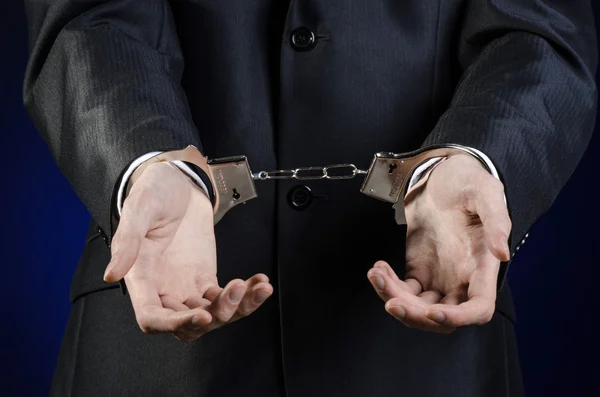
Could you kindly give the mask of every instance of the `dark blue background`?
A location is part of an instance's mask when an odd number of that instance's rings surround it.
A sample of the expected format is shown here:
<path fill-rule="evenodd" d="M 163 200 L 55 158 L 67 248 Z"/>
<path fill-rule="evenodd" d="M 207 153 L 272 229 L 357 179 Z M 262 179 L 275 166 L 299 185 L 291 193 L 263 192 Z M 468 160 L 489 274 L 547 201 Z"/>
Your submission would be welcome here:
<path fill-rule="evenodd" d="M 2 310 L 0 329 L 0 358 L 3 364 L 0 374 L 0 395 L 38 396 L 47 395 L 69 309 L 68 288 L 83 245 L 89 215 L 56 167 L 46 146 L 37 133 L 22 106 L 21 87 L 27 56 L 26 20 L 21 3 L 15 0 L 4 0 L 0 13 L 0 144 L 3 181 L 1 242 Z M 518 334 L 523 371 L 529 396 L 600 396 L 600 341 L 596 319 L 600 314 L 597 289 L 600 267 L 598 258 L 600 207 L 595 184 L 599 181 L 597 164 L 600 153 L 600 137 L 596 134 L 581 164 L 549 213 L 542 217 L 532 230 L 530 238 L 513 263 L 509 277 L 514 293 L 518 316 Z"/>

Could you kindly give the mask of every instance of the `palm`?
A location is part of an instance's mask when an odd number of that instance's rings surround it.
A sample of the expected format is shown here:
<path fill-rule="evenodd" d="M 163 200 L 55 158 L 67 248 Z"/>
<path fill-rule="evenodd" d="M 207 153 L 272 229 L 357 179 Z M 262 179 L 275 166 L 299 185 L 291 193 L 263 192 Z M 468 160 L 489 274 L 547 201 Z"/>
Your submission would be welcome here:
<path fill-rule="evenodd" d="M 408 204 L 407 213 L 412 218 L 408 223 L 406 250 L 407 278 L 414 278 L 420 282 L 424 290 L 430 290 L 438 292 L 444 296 L 458 289 L 463 289 L 469 285 L 472 277 L 477 270 L 479 264 L 497 260 L 490 252 L 486 244 L 485 233 L 482 222 L 477 215 L 468 213 L 465 209 L 453 203 L 440 202 L 434 198 L 422 205 L 413 207 L 413 203 Z M 426 222 L 419 221 L 427 218 Z"/>
<path fill-rule="evenodd" d="M 387 263 L 380 261 L 369 272 L 369 277 L 379 295 L 386 303 L 386 310 L 407 325 L 437 332 L 450 332 L 458 326 L 488 322 L 493 313 L 496 291 L 496 283 L 500 260 L 508 260 L 506 237 L 510 230 L 510 221 L 503 198 L 503 185 L 485 171 L 476 160 L 468 156 L 459 155 L 446 160 L 436 167 L 425 184 L 411 192 L 405 199 L 405 210 L 408 226 L 406 244 L 406 279 L 401 281 Z"/>
<path fill-rule="evenodd" d="M 149 231 L 142 240 L 137 260 L 126 277 L 126 281 L 136 277 L 151 280 L 160 296 L 168 295 L 182 301 L 197 293 L 195 279 L 204 278 L 216 284 L 216 256 L 215 241 L 211 214 L 208 201 L 199 190 L 192 187 L 181 173 L 165 164 L 161 167 L 150 167 L 131 190 L 130 197 L 138 193 L 136 189 L 143 189 L 145 180 L 156 179 L 167 181 L 153 188 L 157 202 L 164 203 L 170 202 L 174 205 L 164 206 L 149 226 Z M 205 211 L 199 210 L 202 206 L 206 207 Z"/>
<path fill-rule="evenodd" d="M 121 222 L 113 240 L 113 256 L 105 277 L 108 281 L 115 281 L 124 276 L 140 327 L 147 332 L 172 332 L 180 339 L 188 341 L 196 339 L 205 333 L 253 312 L 272 294 L 272 288 L 264 274 L 257 274 L 247 280 L 235 279 L 222 288 L 218 285 L 216 250 L 213 222 L 212 207 L 208 198 L 187 179 L 179 170 L 168 164 L 157 163 L 149 166 L 135 183 L 125 203 Z"/>

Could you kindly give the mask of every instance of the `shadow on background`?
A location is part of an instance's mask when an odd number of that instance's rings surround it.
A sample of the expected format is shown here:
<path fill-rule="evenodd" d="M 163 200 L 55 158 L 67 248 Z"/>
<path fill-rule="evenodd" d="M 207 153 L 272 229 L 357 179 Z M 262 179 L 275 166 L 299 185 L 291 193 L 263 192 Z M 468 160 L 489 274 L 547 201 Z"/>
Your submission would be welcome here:
<path fill-rule="evenodd" d="M 73 272 L 84 244 L 89 215 L 56 167 L 46 146 L 37 133 L 22 106 L 21 87 L 27 56 L 26 20 L 20 1 L 8 0 L 10 5 L 3 5 L 0 15 L 0 48 L 2 56 L 0 64 L 0 147 L 2 151 L 3 205 L 1 241 L 3 286 L 0 293 L 3 302 L 0 330 L 0 358 L 4 364 L 0 377 L 0 394 L 4 396 L 47 396 L 69 308 L 68 291 Z M 600 396 L 600 339 L 594 316 L 600 316 L 596 299 L 600 277 L 600 263 L 597 252 L 600 245 L 600 208 L 596 192 L 600 151 L 600 137 L 596 133 L 584 159 L 552 208 L 532 229 L 529 240 L 514 261 L 509 277 L 517 306 L 520 352 L 528 396 Z M 600 4 L 595 15 L 600 16 Z"/>

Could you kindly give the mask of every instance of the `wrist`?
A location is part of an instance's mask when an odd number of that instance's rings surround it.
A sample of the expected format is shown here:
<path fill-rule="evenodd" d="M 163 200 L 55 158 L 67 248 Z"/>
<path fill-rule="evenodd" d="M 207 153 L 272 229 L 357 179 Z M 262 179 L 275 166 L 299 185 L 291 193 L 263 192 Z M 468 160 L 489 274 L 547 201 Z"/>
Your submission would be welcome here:
<path fill-rule="evenodd" d="M 212 182 L 203 169 L 192 163 L 174 158 L 170 158 L 170 154 L 175 152 L 164 152 L 159 151 L 149 153 L 135 160 L 130 166 L 123 176 L 117 196 L 116 215 L 118 219 L 121 215 L 123 202 L 136 182 L 140 179 L 146 169 L 161 163 L 168 164 L 185 176 L 191 182 L 205 194 L 213 206 L 215 205 L 215 199 Z"/>
<path fill-rule="evenodd" d="M 154 189 L 152 186 L 160 184 L 167 178 L 175 182 L 175 189 L 190 197 L 190 203 L 196 207 L 205 207 L 212 213 L 213 207 L 213 203 L 203 183 L 200 186 L 197 181 L 198 178 L 193 178 L 189 173 L 182 169 L 181 164 L 177 164 L 173 161 L 161 161 L 155 163 L 149 164 L 137 173 L 130 179 L 123 203 L 124 204 L 130 193 L 134 190 L 137 183 L 141 183 Z M 143 181 L 147 177 L 155 179 L 150 181 Z M 155 177 L 160 175 L 160 178 Z"/>
<path fill-rule="evenodd" d="M 209 185 L 206 191 L 213 204 L 214 224 L 218 223 L 230 209 L 251 199 L 257 197 L 252 174 L 249 167 L 245 156 L 236 156 L 209 160 L 196 148 L 188 145 L 185 149 L 164 152 L 150 158 L 135 170 L 132 179 L 135 180 L 149 165 L 159 162 L 171 162 L 183 169 L 195 167 L 199 174 L 203 175 L 206 181 L 205 185 Z"/>
<path fill-rule="evenodd" d="M 186 178 L 188 183 L 191 184 L 190 189 L 190 202 L 193 208 L 196 208 L 203 213 L 210 214 L 212 217 L 213 209 L 213 203 L 210 198 L 203 189 L 202 189 L 195 183 L 190 178 Z"/>
<path fill-rule="evenodd" d="M 454 159 L 453 161 L 458 163 L 466 169 L 475 169 L 484 171 L 488 176 L 493 174 L 488 170 L 484 164 L 473 156 L 467 153 L 458 153 L 448 158 L 448 160 Z"/>

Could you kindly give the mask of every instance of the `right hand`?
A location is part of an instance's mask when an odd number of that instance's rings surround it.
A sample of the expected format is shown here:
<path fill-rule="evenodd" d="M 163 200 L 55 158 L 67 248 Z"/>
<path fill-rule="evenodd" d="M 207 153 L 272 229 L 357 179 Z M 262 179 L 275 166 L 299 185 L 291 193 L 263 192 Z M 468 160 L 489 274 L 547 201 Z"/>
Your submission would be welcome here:
<path fill-rule="evenodd" d="M 265 274 L 257 274 L 246 280 L 234 279 L 221 289 L 217 279 L 216 251 L 212 205 L 206 195 L 184 174 L 176 167 L 168 163 L 156 163 L 148 166 L 134 183 L 128 196 L 124 202 L 121 219 L 111 245 L 112 256 L 104 277 L 106 282 L 116 282 L 124 277 L 140 329 L 147 333 L 171 333 L 183 341 L 192 341 L 209 331 L 251 314 L 274 292 Z"/>

